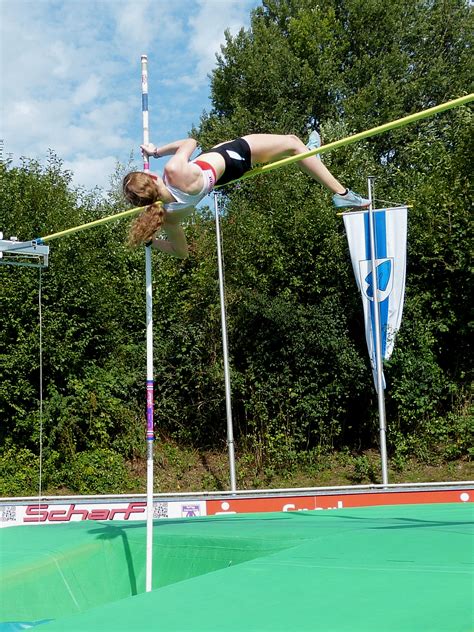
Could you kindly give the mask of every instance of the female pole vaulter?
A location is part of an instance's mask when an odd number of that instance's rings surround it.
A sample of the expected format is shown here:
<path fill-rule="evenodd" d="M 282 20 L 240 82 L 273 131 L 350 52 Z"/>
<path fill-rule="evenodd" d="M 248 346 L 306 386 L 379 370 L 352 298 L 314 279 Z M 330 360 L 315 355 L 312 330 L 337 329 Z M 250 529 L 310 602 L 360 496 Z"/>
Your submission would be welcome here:
<path fill-rule="evenodd" d="M 144 172 L 132 172 L 126 175 L 123 181 L 123 191 L 126 198 L 135 206 L 148 206 L 132 224 L 129 239 L 131 246 L 149 242 L 155 248 L 180 258 L 187 258 L 188 248 L 181 222 L 190 215 L 196 205 L 216 186 L 221 186 L 240 178 L 257 163 L 270 163 L 286 157 L 300 155 L 320 146 L 321 141 L 318 133 L 313 131 L 306 146 L 296 135 L 253 134 L 216 145 L 193 160 L 190 159 L 198 144 L 191 138 L 177 141 L 158 147 L 150 143 L 140 146 L 144 155 L 156 158 L 172 156 L 165 166 L 162 177 Z M 298 162 L 299 168 L 333 193 L 333 202 L 336 208 L 364 208 L 369 205 L 369 201 L 344 187 L 325 166 L 316 154 Z M 161 229 L 169 239 L 156 239 L 155 235 Z"/>

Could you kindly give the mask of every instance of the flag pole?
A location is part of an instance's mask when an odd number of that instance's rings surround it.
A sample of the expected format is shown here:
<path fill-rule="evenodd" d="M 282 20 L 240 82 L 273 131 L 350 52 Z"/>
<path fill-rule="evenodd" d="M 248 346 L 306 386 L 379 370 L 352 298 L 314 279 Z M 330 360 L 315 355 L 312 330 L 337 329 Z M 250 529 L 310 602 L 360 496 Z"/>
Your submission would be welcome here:
<path fill-rule="evenodd" d="M 153 544 L 153 468 L 154 430 L 154 386 L 153 363 L 153 323 L 152 308 L 153 304 L 152 295 L 152 267 L 151 246 L 145 246 L 146 312 L 146 355 L 147 359 L 146 384 L 146 412 L 147 428 L 146 432 L 147 452 L 147 504 L 146 537 L 146 592 L 150 592 L 152 588 Z M 148 97 L 148 62 L 147 55 L 141 55 L 142 106 L 143 138 L 143 144 L 149 144 Z M 149 156 L 143 152 L 143 167 L 145 172 L 149 172 Z"/>
<path fill-rule="evenodd" d="M 386 423 L 383 374 L 382 349 L 380 325 L 380 313 L 379 296 L 377 272 L 377 259 L 375 229 L 375 225 L 373 209 L 373 194 L 374 176 L 368 176 L 368 197 L 370 202 L 369 209 L 369 227 L 372 277 L 373 297 L 372 303 L 373 315 L 375 351 L 376 386 L 378 401 L 380 445 L 382 470 L 382 481 L 384 485 L 388 485 L 388 471 L 386 441 Z"/>
<path fill-rule="evenodd" d="M 215 220 L 217 248 L 218 268 L 222 331 L 223 351 L 225 392 L 227 427 L 227 442 L 229 458 L 230 475 L 231 491 L 236 491 L 235 453 L 234 448 L 233 423 L 232 416 L 231 391 L 229 363 L 228 356 L 228 342 L 226 320 L 225 297 L 222 258 L 220 228 L 219 205 L 218 199 L 220 194 L 214 191 Z"/>

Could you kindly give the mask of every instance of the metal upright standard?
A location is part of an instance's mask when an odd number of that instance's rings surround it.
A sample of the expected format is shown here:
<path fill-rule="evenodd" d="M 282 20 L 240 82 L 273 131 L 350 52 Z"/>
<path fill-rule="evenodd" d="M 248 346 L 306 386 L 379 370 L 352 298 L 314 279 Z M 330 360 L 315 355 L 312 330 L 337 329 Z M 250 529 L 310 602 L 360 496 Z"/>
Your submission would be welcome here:
<path fill-rule="evenodd" d="M 379 418 L 380 445 L 382 468 L 382 480 L 383 484 L 388 484 L 388 467 L 386 443 L 386 424 L 383 373 L 382 349 L 380 323 L 380 304 L 377 273 L 377 258 L 375 232 L 375 226 L 373 210 L 373 182 L 374 178 L 372 176 L 368 178 L 368 195 L 370 203 L 369 208 L 369 232 L 371 260 L 371 266 L 373 291 L 374 332 L 375 346 L 376 380 L 378 402 Z"/>
<path fill-rule="evenodd" d="M 220 296 L 221 314 L 223 353 L 224 370 L 225 392 L 227 427 L 227 441 L 229 457 L 230 475 L 231 490 L 236 491 L 235 457 L 233 427 L 232 413 L 231 392 L 230 374 L 228 354 L 228 344 L 226 318 L 225 297 L 225 291 L 221 244 L 220 223 L 218 193 L 214 192 L 215 219 L 218 263 L 219 289 Z"/>
<path fill-rule="evenodd" d="M 153 362 L 153 323 L 152 308 L 153 304 L 152 295 L 152 267 L 151 246 L 147 246 L 145 250 L 146 284 L 146 338 L 147 360 L 146 395 L 146 407 L 147 429 L 146 433 L 147 447 L 147 532 L 146 555 L 146 592 L 150 592 L 152 588 L 153 554 L 153 479 L 154 475 L 153 460 L 154 436 L 154 385 Z M 149 140 L 148 105 L 148 61 L 146 55 L 141 55 L 142 106 L 143 138 L 143 144 L 147 144 Z M 149 172 L 149 158 L 144 152 L 143 156 L 145 172 Z"/>

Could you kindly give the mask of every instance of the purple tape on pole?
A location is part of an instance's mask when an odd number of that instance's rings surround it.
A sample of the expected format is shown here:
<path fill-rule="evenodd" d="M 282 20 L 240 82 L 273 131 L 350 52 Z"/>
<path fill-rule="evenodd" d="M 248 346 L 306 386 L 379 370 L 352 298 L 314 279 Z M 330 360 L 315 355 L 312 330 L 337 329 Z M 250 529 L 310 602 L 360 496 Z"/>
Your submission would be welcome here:
<path fill-rule="evenodd" d="M 154 440 L 154 423 L 153 419 L 154 405 L 154 384 L 153 380 L 147 380 L 146 386 L 147 396 L 146 416 L 147 420 L 147 429 L 146 436 L 147 440 L 152 441 Z"/>

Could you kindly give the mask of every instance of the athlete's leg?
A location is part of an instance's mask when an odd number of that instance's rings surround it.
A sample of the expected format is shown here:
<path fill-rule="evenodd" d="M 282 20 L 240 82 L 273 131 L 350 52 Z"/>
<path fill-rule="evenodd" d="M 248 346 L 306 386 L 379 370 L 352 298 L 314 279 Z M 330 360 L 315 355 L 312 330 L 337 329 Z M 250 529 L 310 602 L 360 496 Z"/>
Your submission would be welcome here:
<path fill-rule="evenodd" d="M 270 163 L 288 157 L 308 152 L 307 148 L 297 136 L 293 135 L 261 134 L 252 134 L 243 137 L 248 143 L 251 149 L 252 163 Z M 313 178 L 334 193 L 344 193 L 347 189 L 339 182 L 316 156 L 312 156 L 296 163 L 301 170 Z"/>

